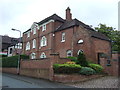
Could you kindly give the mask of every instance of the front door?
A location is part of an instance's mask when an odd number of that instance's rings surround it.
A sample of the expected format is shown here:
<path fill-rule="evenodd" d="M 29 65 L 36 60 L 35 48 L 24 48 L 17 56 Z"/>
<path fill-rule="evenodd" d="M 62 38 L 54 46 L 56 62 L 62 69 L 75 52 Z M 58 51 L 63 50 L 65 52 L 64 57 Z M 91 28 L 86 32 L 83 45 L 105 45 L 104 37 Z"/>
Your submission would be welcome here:
<path fill-rule="evenodd" d="M 98 62 L 96 63 L 100 64 L 100 57 L 101 53 L 97 53 L 97 57 L 98 59 L 97 58 Z"/>

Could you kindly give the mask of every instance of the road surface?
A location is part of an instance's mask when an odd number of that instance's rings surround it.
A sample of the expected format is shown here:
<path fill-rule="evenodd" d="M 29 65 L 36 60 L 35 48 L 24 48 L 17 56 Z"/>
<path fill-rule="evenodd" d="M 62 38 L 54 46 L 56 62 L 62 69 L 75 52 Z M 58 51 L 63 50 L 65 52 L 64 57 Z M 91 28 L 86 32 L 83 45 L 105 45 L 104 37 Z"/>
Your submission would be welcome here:
<path fill-rule="evenodd" d="M 2 88 L 75 88 L 73 86 L 69 86 L 59 83 L 48 81 L 49 80 L 37 79 L 28 77 L 16 75 L 3 73 L 2 76 Z"/>

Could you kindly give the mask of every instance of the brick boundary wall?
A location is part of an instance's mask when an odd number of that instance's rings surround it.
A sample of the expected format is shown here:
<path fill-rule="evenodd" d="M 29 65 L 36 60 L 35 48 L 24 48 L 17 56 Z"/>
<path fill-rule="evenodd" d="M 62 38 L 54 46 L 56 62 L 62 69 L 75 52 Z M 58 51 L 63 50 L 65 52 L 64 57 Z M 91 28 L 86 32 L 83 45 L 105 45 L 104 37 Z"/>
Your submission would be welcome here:
<path fill-rule="evenodd" d="M 43 59 L 41 60 L 42 59 L 36 60 L 21 60 L 20 65 L 21 69 L 20 67 L 20 75 L 25 75 L 26 76 L 39 78 L 48 79 L 52 81 L 53 81 L 54 73 L 53 68 L 53 64 L 57 63 L 61 64 L 67 62 L 68 61 L 72 61 L 70 59 L 62 58 L 59 57 L 59 54 L 50 54 L 50 58 Z"/>
<path fill-rule="evenodd" d="M 113 53 L 112 55 L 112 59 L 110 60 L 110 64 L 109 66 L 107 60 L 109 59 L 105 58 L 100 58 L 101 63 L 100 63 L 103 67 L 104 68 L 104 72 L 108 73 L 108 75 L 119 76 L 120 74 L 120 60 L 119 56 L 120 58 L 120 53 Z"/>
<path fill-rule="evenodd" d="M 17 74 L 17 68 L 2 68 L 2 70 L 1 68 L 2 72 L 6 73 Z"/>

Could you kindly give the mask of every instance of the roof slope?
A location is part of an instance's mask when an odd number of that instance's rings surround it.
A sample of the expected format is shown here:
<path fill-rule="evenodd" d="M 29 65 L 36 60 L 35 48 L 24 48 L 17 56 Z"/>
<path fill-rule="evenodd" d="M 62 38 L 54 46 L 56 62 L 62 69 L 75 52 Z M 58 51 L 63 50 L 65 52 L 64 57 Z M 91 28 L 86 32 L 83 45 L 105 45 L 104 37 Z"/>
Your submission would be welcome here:
<path fill-rule="evenodd" d="M 94 29 L 80 21 L 76 19 L 71 20 L 73 21 L 65 21 L 60 27 L 55 30 L 55 32 L 63 30 L 74 26 L 81 26 L 87 29 L 89 32 L 92 38 L 93 37 L 98 38 L 104 40 L 110 41 L 110 39 L 108 37 L 101 33 L 94 30 Z"/>
<path fill-rule="evenodd" d="M 38 24 L 40 25 L 52 19 L 53 20 L 63 22 L 65 22 L 65 20 L 61 18 L 61 17 L 56 14 L 54 14 L 50 16 L 37 23 Z M 26 30 L 28 31 L 22 32 L 25 33 L 31 30 L 31 29 Z"/>
<path fill-rule="evenodd" d="M 52 19 L 53 20 L 57 21 L 64 22 L 65 20 L 61 18 L 61 17 L 56 14 L 54 14 L 50 16 L 39 22 L 38 23 L 39 25 L 44 23 Z"/>

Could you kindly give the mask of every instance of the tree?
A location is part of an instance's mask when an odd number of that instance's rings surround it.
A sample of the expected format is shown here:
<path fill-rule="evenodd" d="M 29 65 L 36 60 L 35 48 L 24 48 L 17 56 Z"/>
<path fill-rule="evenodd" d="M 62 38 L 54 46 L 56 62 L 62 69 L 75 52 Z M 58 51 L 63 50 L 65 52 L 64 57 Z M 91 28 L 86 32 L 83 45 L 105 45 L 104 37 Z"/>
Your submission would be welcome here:
<path fill-rule="evenodd" d="M 79 64 L 84 67 L 88 66 L 88 62 L 87 61 L 84 53 L 83 52 L 79 52 L 79 54 L 77 58 L 78 62 L 76 63 Z"/>
<path fill-rule="evenodd" d="M 116 30 L 115 29 L 115 28 L 107 26 L 105 25 L 107 24 L 99 24 L 98 27 L 95 27 L 95 30 L 104 34 L 109 38 L 111 39 L 112 46 L 112 50 L 115 51 L 119 51 L 120 53 L 120 31 Z"/>

